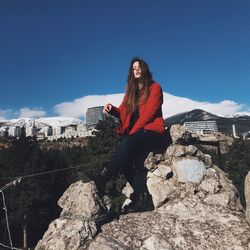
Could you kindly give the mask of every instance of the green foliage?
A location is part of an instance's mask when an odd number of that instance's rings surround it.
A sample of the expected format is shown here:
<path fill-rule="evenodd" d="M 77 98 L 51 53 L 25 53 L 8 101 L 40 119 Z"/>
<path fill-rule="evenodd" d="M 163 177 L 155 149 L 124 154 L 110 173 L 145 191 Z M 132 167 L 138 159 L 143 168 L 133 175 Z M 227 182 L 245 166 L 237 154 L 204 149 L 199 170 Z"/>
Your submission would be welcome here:
<path fill-rule="evenodd" d="M 115 149 L 119 139 L 116 133 L 116 124 L 112 118 L 107 118 L 106 120 L 99 123 L 96 128 L 95 136 L 89 138 L 87 147 L 75 146 L 71 147 L 65 141 L 65 146 L 51 149 L 41 148 L 38 143 L 34 138 L 22 136 L 19 140 L 13 139 L 10 147 L 0 150 L 0 188 L 17 177 L 59 169 L 81 165 L 80 167 L 65 171 L 31 177 L 23 178 L 21 182 L 15 185 L 10 187 L 4 191 L 9 218 L 12 239 L 15 246 L 20 248 L 22 241 L 22 229 L 25 222 L 27 226 L 28 242 L 28 246 L 34 246 L 48 228 L 49 223 L 59 215 L 60 209 L 57 203 L 58 200 L 69 185 L 78 180 L 86 178 L 86 173 L 91 173 L 96 174 L 106 165 Z M 116 181 L 112 180 L 108 184 L 107 192 L 113 197 L 114 201 L 118 204 L 121 199 L 120 193 L 124 180 L 119 176 Z M 9 245 L 8 241 L 4 211 L 0 209 L 0 242 Z M 6 180 L 5 177 L 14 177 Z"/>
<path fill-rule="evenodd" d="M 66 178 L 60 173 L 58 174 L 44 175 L 33 177 L 23 178 L 19 184 L 10 187 L 4 191 L 6 197 L 10 226 L 14 242 L 19 246 L 21 242 L 22 228 L 24 221 L 24 217 L 27 217 L 26 221 L 29 238 L 29 245 L 32 245 L 41 237 L 43 232 L 47 229 L 48 223 L 59 214 L 59 208 L 56 204 L 56 199 L 58 199 L 65 189 L 67 185 Z M 3 178 L 7 177 L 24 176 L 36 173 L 48 171 L 69 166 L 63 155 L 58 152 L 42 151 L 36 141 L 29 137 L 23 137 L 19 140 L 14 140 L 11 147 L 0 151 L 0 177 L 4 179 L 1 180 L 1 187 L 15 178 L 5 179 Z M 3 214 L 1 214 L 1 230 L 5 230 L 0 235 L 4 237 L 0 239 L 1 242 L 6 242 L 6 231 L 5 233 L 6 223 Z"/>
<path fill-rule="evenodd" d="M 108 163 L 115 150 L 119 140 L 116 130 L 116 124 L 112 117 L 108 117 L 104 120 L 100 121 L 96 128 L 95 136 L 90 138 L 88 143 L 85 160 L 90 164 L 83 169 L 76 170 L 77 173 L 76 176 L 81 179 L 85 179 L 86 174 L 96 175 L 101 172 L 102 169 L 107 166 Z M 106 193 L 111 196 L 112 196 L 113 200 L 118 200 L 121 193 L 121 187 L 124 186 L 124 179 L 121 175 L 117 177 L 112 179 L 107 185 Z"/>
<path fill-rule="evenodd" d="M 228 173 L 229 177 L 233 182 L 237 189 L 238 189 L 243 206 L 245 206 L 244 188 L 244 184 L 245 178 L 247 174 L 250 170 L 250 141 L 240 139 L 236 139 L 231 146 L 227 154 L 221 156 L 221 165 L 222 170 Z"/>

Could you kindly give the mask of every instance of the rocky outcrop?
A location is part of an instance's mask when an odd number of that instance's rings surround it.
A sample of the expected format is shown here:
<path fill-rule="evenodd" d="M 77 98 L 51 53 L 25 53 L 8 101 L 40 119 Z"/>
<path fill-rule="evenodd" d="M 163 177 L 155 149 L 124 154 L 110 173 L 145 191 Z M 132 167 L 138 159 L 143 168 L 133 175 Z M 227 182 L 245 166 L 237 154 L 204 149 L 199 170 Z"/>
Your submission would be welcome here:
<path fill-rule="evenodd" d="M 62 211 L 59 218 L 55 220 L 50 224 L 48 229 L 44 235 L 42 240 L 39 241 L 35 249 L 38 250 L 79 250 L 96 235 L 97 229 L 95 219 L 99 217 L 102 212 L 102 205 L 99 199 L 96 186 L 94 182 L 83 183 L 82 181 L 78 181 L 70 186 L 64 193 L 62 197 L 59 199 L 58 204 L 62 209 Z"/>
<path fill-rule="evenodd" d="M 249 171 L 246 177 L 245 182 L 245 191 L 244 189 L 246 204 L 246 218 L 250 225 L 250 171 Z"/>
<path fill-rule="evenodd" d="M 173 131 L 173 144 L 162 154 L 149 153 L 144 165 L 148 170 L 146 182 L 155 207 L 154 211 L 121 215 L 119 219 L 103 225 L 100 232 L 96 235 L 96 225 L 91 219 L 100 213 L 101 207 L 94 183 L 85 183 L 80 182 L 73 184 L 59 201 L 59 205 L 63 208 L 61 217 L 53 222 L 38 245 L 36 249 L 96 249 L 136 249 L 147 250 L 172 249 L 250 249 L 250 228 L 247 222 L 239 199 L 238 192 L 232 182 L 223 171 L 214 165 L 210 156 L 201 152 L 193 145 L 186 146 L 179 144 L 185 129 L 176 127 Z M 122 192 L 127 198 L 126 203 L 133 191 L 128 183 Z M 67 221 L 67 216 L 63 217 L 65 214 L 74 217 Z M 82 226 L 83 221 L 88 223 L 86 228 Z M 78 220 L 78 214 L 86 219 Z M 87 208 L 83 208 L 83 203 L 87 204 Z M 250 183 L 248 177 L 245 183 Z M 92 232 L 89 236 L 86 232 Z"/>

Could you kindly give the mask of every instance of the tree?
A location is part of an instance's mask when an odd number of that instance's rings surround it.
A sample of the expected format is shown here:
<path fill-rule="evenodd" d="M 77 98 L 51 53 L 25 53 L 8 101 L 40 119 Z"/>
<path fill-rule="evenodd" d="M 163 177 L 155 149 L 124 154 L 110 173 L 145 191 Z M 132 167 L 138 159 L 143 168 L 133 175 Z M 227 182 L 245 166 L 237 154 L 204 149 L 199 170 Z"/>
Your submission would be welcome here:
<path fill-rule="evenodd" d="M 238 190 L 243 206 L 245 206 L 244 188 L 244 184 L 245 178 L 247 174 L 250 170 L 250 141 L 245 140 L 241 139 L 236 139 L 231 146 L 227 154 L 221 156 L 222 158 L 221 163 L 222 161 L 221 167 L 223 170 L 229 174 L 229 178 L 231 179 Z"/>

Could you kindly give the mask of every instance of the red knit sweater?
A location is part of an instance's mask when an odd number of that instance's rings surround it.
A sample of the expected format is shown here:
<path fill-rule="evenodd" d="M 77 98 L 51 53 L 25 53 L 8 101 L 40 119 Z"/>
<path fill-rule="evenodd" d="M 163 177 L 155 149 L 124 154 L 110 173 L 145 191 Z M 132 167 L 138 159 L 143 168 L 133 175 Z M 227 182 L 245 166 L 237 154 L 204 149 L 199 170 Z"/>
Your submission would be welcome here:
<path fill-rule="evenodd" d="M 158 83 L 154 82 L 150 87 L 150 92 L 146 102 L 142 103 L 139 99 L 139 117 L 130 131 L 128 131 L 129 126 L 130 122 L 131 114 L 126 114 L 126 109 L 124 102 L 126 95 L 125 95 L 121 104 L 119 108 L 112 105 L 111 114 L 119 118 L 118 133 L 119 135 L 123 135 L 127 134 L 131 135 L 141 129 L 151 130 L 163 134 L 164 132 L 165 124 L 162 115 L 162 111 L 163 95 L 161 87 Z"/>

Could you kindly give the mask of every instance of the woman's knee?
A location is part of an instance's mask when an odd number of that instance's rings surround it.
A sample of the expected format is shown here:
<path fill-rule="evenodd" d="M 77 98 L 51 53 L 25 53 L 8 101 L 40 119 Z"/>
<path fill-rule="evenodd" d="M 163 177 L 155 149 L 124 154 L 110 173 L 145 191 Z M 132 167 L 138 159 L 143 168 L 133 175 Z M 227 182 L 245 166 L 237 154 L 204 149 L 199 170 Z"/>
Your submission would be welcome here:
<path fill-rule="evenodd" d="M 122 148 L 129 150 L 129 151 L 132 150 L 133 146 L 133 141 L 131 137 L 129 136 L 124 137 L 120 142 L 120 145 L 118 145 Z"/>

